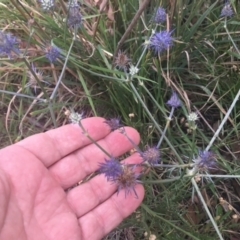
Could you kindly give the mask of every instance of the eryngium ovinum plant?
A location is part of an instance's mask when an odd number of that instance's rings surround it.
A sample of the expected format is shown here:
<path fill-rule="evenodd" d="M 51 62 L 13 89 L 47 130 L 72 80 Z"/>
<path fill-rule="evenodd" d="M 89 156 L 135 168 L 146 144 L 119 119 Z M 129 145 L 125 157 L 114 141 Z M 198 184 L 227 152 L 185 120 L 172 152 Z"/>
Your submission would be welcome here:
<path fill-rule="evenodd" d="M 167 136 L 167 132 L 176 109 L 181 109 L 186 112 L 185 102 L 180 100 L 177 89 L 169 89 L 171 96 L 166 101 L 166 106 L 169 110 L 169 115 L 162 113 L 166 119 L 166 124 L 164 129 L 161 128 L 157 121 L 149 110 L 135 86 L 133 81 L 138 81 L 139 86 L 141 86 L 155 103 L 157 108 L 162 112 L 162 108 L 140 78 L 139 74 L 141 69 L 141 61 L 146 53 L 151 55 L 156 61 L 161 61 L 162 54 L 171 51 L 171 47 L 178 43 L 174 36 L 174 30 L 169 26 L 168 15 L 166 11 L 162 6 L 155 9 L 155 13 L 150 22 L 150 27 L 145 29 L 146 40 L 142 47 L 142 53 L 136 64 L 131 63 L 131 58 L 124 50 L 119 50 L 113 62 L 115 68 L 123 73 L 118 80 L 130 87 L 136 99 L 141 105 L 159 133 L 160 137 L 156 144 L 147 146 L 145 149 L 140 149 L 127 135 L 123 125 L 120 121 L 120 118 L 113 118 L 109 119 L 105 122 L 112 131 L 119 131 L 131 142 L 134 149 L 138 153 L 142 160 L 141 164 L 127 164 L 114 157 L 99 146 L 104 151 L 108 157 L 104 162 L 100 162 L 98 173 L 103 174 L 109 182 L 117 185 L 117 191 L 125 191 L 125 195 L 130 194 L 134 197 L 138 198 L 135 188 L 135 184 L 160 184 L 185 178 L 189 179 L 192 185 L 193 193 L 196 191 L 219 237 L 219 239 L 223 239 L 222 235 L 198 187 L 203 181 L 212 182 L 212 178 L 237 178 L 240 176 L 232 175 L 218 175 L 210 174 L 212 170 L 218 169 L 217 154 L 210 150 L 215 140 L 218 136 L 233 109 L 240 94 L 240 90 L 236 95 L 229 109 L 207 147 L 192 154 L 191 159 L 183 160 L 185 156 L 181 156 L 172 145 Z M 41 83 L 46 83 L 43 72 L 39 70 L 33 62 L 30 64 L 25 56 L 21 56 L 29 69 L 29 83 L 25 87 L 33 87 L 35 92 L 37 87 L 41 88 L 45 98 L 38 98 L 38 100 L 48 104 L 54 125 L 56 126 L 52 106 L 52 102 L 56 96 L 56 93 L 62 80 L 71 51 L 77 35 L 77 29 L 81 26 L 82 18 L 78 1 L 69 1 L 67 6 L 68 14 L 66 17 L 66 24 L 73 34 L 72 42 L 68 50 L 61 73 L 54 89 L 50 97 L 46 93 Z M 12 59 L 14 54 L 21 55 L 18 45 L 18 39 L 11 34 L 0 31 L 1 44 L 0 45 L 0 54 L 5 55 Z M 168 179 L 149 181 L 142 181 L 150 169 L 159 169 L 166 168 L 175 173 L 174 169 L 180 169 L 178 176 L 170 174 Z M 58 59 L 63 59 L 60 48 L 52 42 L 50 43 L 45 43 L 43 47 L 43 54 L 50 64 L 55 64 Z M 165 141 L 178 161 L 178 164 L 166 164 L 161 162 L 161 145 Z M 231 37 L 227 27 L 227 19 L 233 15 L 233 11 L 230 3 L 227 0 L 219 16 L 224 20 L 224 26 L 235 49 L 239 54 L 239 51 Z M 198 112 L 194 111 L 185 114 L 193 136 L 198 128 L 198 120 L 200 116 Z M 91 139 L 87 131 L 83 127 L 81 123 L 84 114 L 71 111 L 69 118 L 73 124 L 78 124 L 83 132 Z M 44 12 L 53 10 L 55 1 L 41 0 L 40 3 Z M 141 168 L 141 172 L 135 170 Z M 193 148 L 198 149 L 195 145 Z M 97 146 L 97 143 L 92 140 Z"/>
<path fill-rule="evenodd" d="M 169 107 L 170 112 L 166 122 L 165 128 L 162 130 L 148 109 L 133 83 L 134 79 L 138 79 L 140 85 L 144 88 L 144 85 L 137 76 L 138 72 L 139 74 L 141 59 L 148 50 L 152 56 L 161 60 L 161 54 L 165 51 L 169 51 L 175 40 L 173 36 L 175 31 L 167 29 L 163 24 L 169 20 L 165 8 L 159 7 L 155 10 L 155 14 L 151 21 L 154 28 L 147 30 L 151 31 L 150 37 L 146 40 L 143 46 L 143 51 L 136 65 L 131 64 L 131 58 L 124 51 L 120 50 L 114 60 L 114 66 L 119 70 L 125 72 L 125 77 L 121 77 L 121 80 L 129 84 L 135 96 L 141 104 L 159 132 L 161 136 L 157 144 L 152 146 L 148 146 L 142 151 L 127 135 L 123 125 L 120 122 L 120 118 L 114 118 L 104 121 L 112 131 L 119 131 L 131 142 L 133 147 L 142 159 L 141 164 L 129 164 L 122 162 L 112 156 L 103 149 L 102 149 L 108 156 L 104 162 L 99 163 L 99 174 L 104 174 L 107 180 L 117 185 L 117 192 L 122 190 L 125 191 L 125 195 L 130 194 L 137 198 L 137 194 L 135 190 L 135 185 L 143 183 L 140 178 L 149 172 L 149 168 L 169 168 L 172 172 L 175 169 L 181 169 L 179 176 L 169 176 L 169 179 L 150 181 L 145 181 L 145 184 L 160 184 L 164 182 L 176 181 L 183 178 L 189 178 L 192 185 L 192 197 L 196 191 L 211 222 L 219 238 L 223 239 L 222 234 L 203 197 L 198 185 L 205 181 L 213 183 L 212 178 L 237 178 L 240 176 L 234 175 L 221 175 L 211 174 L 208 172 L 213 172 L 219 168 L 217 161 L 217 154 L 210 150 L 211 147 L 229 116 L 240 95 L 240 89 L 232 102 L 232 104 L 208 145 L 205 149 L 198 149 L 198 154 L 193 154 L 190 163 L 185 163 L 180 155 L 176 151 L 167 138 L 166 134 L 174 113 L 177 108 L 184 108 L 183 103 L 179 98 L 178 94 L 175 90 L 171 90 L 172 94 L 165 104 Z M 167 142 L 173 152 L 179 160 L 179 164 L 163 164 L 161 161 L 161 145 L 164 140 Z M 196 134 L 197 124 L 199 117 L 198 112 L 189 112 L 186 116 L 189 128 L 192 134 Z M 224 18 L 226 24 L 227 18 L 232 16 L 233 12 L 230 3 L 226 2 L 221 12 L 220 17 Z M 87 136 L 91 139 L 87 132 L 83 127 L 79 118 L 79 125 Z M 141 172 L 138 171 L 140 166 Z"/>

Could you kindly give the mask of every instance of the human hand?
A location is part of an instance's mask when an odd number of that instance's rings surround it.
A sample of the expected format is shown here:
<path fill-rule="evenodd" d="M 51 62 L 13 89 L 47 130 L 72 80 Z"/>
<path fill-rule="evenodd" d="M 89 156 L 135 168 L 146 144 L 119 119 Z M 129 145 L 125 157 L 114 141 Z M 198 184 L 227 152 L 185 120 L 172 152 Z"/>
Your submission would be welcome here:
<path fill-rule="evenodd" d="M 103 162 L 104 158 L 108 158 L 101 150 L 84 135 L 81 128 L 77 125 L 70 124 L 53 130 L 32 136 L 11 146 L 4 148 L 0 152 L 0 240 L 20 239 L 50 240 L 63 240 L 67 239 L 76 240 L 90 240 L 100 239 L 108 233 L 139 206 L 144 196 L 143 186 L 138 184 L 134 187 L 139 197 L 137 198 L 132 194 L 125 195 L 124 189 L 116 193 L 117 186 L 107 181 L 103 174 L 95 176 L 90 180 L 66 192 L 65 190 L 77 183 L 98 169 L 99 162 Z M 109 128 L 104 122 L 103 118 L 94 117 L 82 120 L 82 124 L 92 138 L 100 144 L 107 152 L 116 157 L 121 155 L 133 147 L 126 137 L 118 131 L 110 132 Z M 139 134 L 133 129 L 129 127 L 124 127 L 128 135 L 137 145 L 139 142 Z M 134 154 L 124 161 L 130 163 L 138 163 L 142 161 L 139 154 Z"/>

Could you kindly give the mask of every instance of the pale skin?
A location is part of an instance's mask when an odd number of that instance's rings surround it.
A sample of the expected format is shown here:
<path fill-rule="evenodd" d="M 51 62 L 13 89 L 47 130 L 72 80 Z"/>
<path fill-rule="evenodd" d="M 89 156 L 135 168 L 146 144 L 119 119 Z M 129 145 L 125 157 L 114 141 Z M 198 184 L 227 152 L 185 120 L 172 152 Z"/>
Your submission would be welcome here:
<path fill-rule="evenodd" d="M 36 240 L 95 240 L 100 239 L 117 226 L 139 206 L 144 196 L 144 189 L 140 183 L 134 187 L 139 197 L 137 199 L 133 193 L 126 196 L 123 189 L 117 194 L 117 186 L 106 181 L 105 175 L 97 175 L 90 180 L 66 192 L 66 190 L 97 170 L 99 162 L 103 162 L 107 156 L 85 136 L 78 125 L 69 124 L 62 127 L 29 137 L 22 141 L 0 150 L 0 240 L 24 240 Z M 117 157 L 128 151 L 133 147 L 127 138 L 118 131 L 110 132 L 110 128 L 104 122 L 103 118 L 94 117 L 81 120 L 82 124 L 92 138 L 96 141 L 108 152 L 113 156 Z M 126 127 L 125 129 L 129 137 L 137 144 L 141 141 L 138 133 L 134 128 Z M 134 154 L 123 161 L 130 163 L 137 163 L 141 162 L 140 154 Z"/>

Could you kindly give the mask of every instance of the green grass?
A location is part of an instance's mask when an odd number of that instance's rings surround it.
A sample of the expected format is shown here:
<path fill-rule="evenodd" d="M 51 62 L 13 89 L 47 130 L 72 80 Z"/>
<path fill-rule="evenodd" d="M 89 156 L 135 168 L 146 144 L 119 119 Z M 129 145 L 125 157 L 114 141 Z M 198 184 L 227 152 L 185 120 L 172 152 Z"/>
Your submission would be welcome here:
<path fill-rule="evenodd" d="M 239 13 L 240 9 L 238 1 L 230 0 L 235 13 L 232 18 L 225 19 L 219 17 L 224 1 L 189 0 L 163 1 L 152 0 L 129 33 L 121 48 L 128 56 L 134 66 L 138 63 L 139 72 L 133 76 L 113 67 L 113 57 L 119 42 L 139 9 L 139 1 L 133 0 L 108 1 L 105 9 L 101 10 L 99 5 L 92 5 L 85 1 L 81 1 L 82 23 L 76 34 L 66 26 L 67 8 L 63 0 L 58 1 L 54 11 L 43 12 L 37 1 L 22 1 L 24 8 L 15 0 L 1 2 L 0 8 L 1 20 L 1 29 L 18 37 L 22 55 L 15 55 L 11 60 L 4 56 L 0 61 L 0 124 L 1 130 L 0 143 L 2 147 L 35 133 L 44 131 L 68 123 L 66 112 L 72 109 L 79 112 L 83 111 L 86 116 L 121 117 L 122 123 L 136 128 L 141 134 L 141 148 L 157 144 L 167 123 L 169 124 L 160 147 L 162 163 L 175 166 L 154 168 L 142 178 L 146 191 L 144 202 L 139 209 L 121 224 L 118 228 L 108 235 L 105 239 L 149 239 L 150 233 L 161 239 L 221 239 L 239 239 L 240 198 L 239 183 L 240 168 L 239 155 L 240 103 L 236 102 L 231 112 L 228 111 L 240 89 L 239 66 Z M 208 174 L 217 175 L 225 175 L 218 178 L 202 176 L 196 187 L 194 178 L 182 164 L 190 164 L 197 155 L 198 149 L 205 150 L 217 130 L 219 132 L 209 148 L 217 155 L 218 169 Z M 167 25 L 173 31 L 174 43 L 170 49 L 155 57 L 149 49 L 144 52 L 144 44 L 150 37 L 153 29 L 165 30 Z M 43 72 L 44 79 L 48 84 L 43 83 L 35 90 L 31 87 L 24 87 L 29 80 L 27 63 L 34 63 L 35 67 Z M 43 47 L 52 42 L 61 49 L 63 57 L 51 65 L 44 55 Z M 167 119 L 171 110 L 166 104 L 173 90 L 177 92 L 182 102 L 182 106 L 176 109 L 170 122 Z M 167 9 L 168 21 L 157 27 L 151 20 L 158 5 Z M 192 128 L 187 118 L 191 111 L 198 112 L 197 129 Z M 30 16 L 35 20 L 29 24 Z M 230 114 L 224 123 L 225 115 Z M 225 202 L 220 201 L 221 197 Z"/>

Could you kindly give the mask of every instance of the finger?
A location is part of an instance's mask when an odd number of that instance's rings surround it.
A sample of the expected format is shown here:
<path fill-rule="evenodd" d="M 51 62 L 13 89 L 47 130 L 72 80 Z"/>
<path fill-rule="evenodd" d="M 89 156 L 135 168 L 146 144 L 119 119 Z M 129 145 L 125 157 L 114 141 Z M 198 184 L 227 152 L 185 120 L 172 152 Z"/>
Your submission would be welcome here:
<path fill-rule="evenodd" d="M 99 163 L 104 161 L 105 158 L 110 158 L 98 147 L 93 143 L 83 148 L 78 150 L 67 156 L 49 168 L 49 170 L 52 174 L 55 179 L 59 182 L 61 186 L 65 189 L 70 187 L 77 183 L 90 174 L 96 171 L 99 167 Z M 112 132 L 103 139 L 99 140 L 98 143 L 104 149 L 112 156 L 117 157 L 128 151 L 133 148 L 132 143 L 122 134 L 117 130 Z M 126 126 L 125 130 L 129 137 L 137 144 L 139 143 L 140 139 L 138 132 L 134 129 Z"/>
<path fill-rule="evenodd" d="M 91 143 L 91 141 L 85 135 L 80 127 L 76 124 L 69 124 L 49 131 L 31 136 L 22 141 L 18 142 L 17 145 L 21 146 L 33 154 L 42 161 L 45 166 L 47 167 L 53 164 L 72 152 L 87 145 Z M 82 124 L 87 131 L 90 136 L 96 141 L 104 137 L 109 134 L 110 130 L 109 126 L 104 123 L 105 119 L 98 117 L 91 118 L 87 118 L 82 120 Z"/>
<path fill-rule="evenodd" d="M 88 213 L 78 220 L 82 229 L 82 239 L 100 239 L 121 223 L 123 219 L 130 215 L 141 203 L 143 199 L 144 195 L 144 189 L 142 185 L 138 184 L 135 188 L 138 195 L 138 199 L 131 194 L 125 195 L 124 190 L 121 190 L 119 194 L 116 193 L 110 198 L 97 207 L 92 211 Z"/>
<path fill-rule="evenodd" d="M 89 181 L 79 186 L 74 188 L 67 193 L 67 199 L 70 205 L 77 216 L 78 217 L 80 217 L 87 213 L 106 200 L 117 190 L 117 185 L 111 182 L 108 182 L 103 174 L 100 174 Z M 131 156 L 124 160 L 124 163 L 128 163 L 134 164 L 142 162 L 142 160 L 139 154 L 135 154 Z M 81 204 L 78 203 L 81 201 Z M 91 201 L 88 200 L 91 199 Z M 84 206 L 84 208 L 81 207 Z"/>

